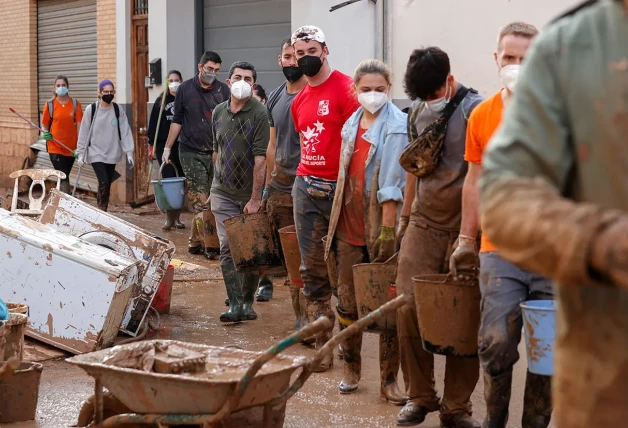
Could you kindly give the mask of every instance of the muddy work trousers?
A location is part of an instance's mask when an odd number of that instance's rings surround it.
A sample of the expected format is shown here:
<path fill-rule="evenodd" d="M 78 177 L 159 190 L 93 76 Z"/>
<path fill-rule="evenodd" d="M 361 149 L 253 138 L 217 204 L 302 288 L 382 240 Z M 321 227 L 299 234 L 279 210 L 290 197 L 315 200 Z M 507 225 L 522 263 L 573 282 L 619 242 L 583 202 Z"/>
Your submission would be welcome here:
<path fill-rule="evenodd" d="M 316 199 L 309 194 L 306 189 L 306 183 L 302 177 L 297 177 L 294 185 L 292 194 L 294 203 L 294 217 L 301 258 L 300 272 L 304 283 L 304 295 L 308 300 L 317 301 L 328 301 L 332 295 L 332 289 L 329 278 L 327 266 L 324 257 L 325 250 L 322 238 L 327 236 L 333 201 L 324 199 Z"/>
<path fill-rule="evenodd" d="M 266 211 L 269 218 L 275 246 L 281 250 L 279 231 L 282 228 L 294 225 L 294 209 L 291 194 L 279 191 L 271 187 L 268 191 L 266 203 Z M 283 255 L 281 252 L 282 258 L 283 260 Z"/>
<path fill-rule="evenodd" d="M 183 151 L 179 150 L 179 157 L 183 171 L 187 180 L 187 197 L 192 206 L 194 213 L 194 221 L 191 227 L 188 247 L 192 248 L 199 246 L 204 246 L 203 234 L 204 230 L 203 215 L 203 211 L 209 209 L 208 203 L 213 177 L 213 170 L 212 153 L 193 152 Z"/>
<path fill-rule="evenodd" d="M 103 211 L 107 211 L 110 198 L 111 183 L 113 182 L 116 164 L 108 164 L 100 162 L 93 162 L 92 166 L 98 181 L 97 202 L 98 208 Z"/>
<path fill-rule="evenodd" d="M 521 337 L 523 324 L 520 303 L 530 300 L 542 300 L 553 299 L 552 282 L 543 276 L 522 270 L 513 264 L 501 258 L 497 252 L 480 253 L 480 287 L 482 295 L 481 311 L 481 323 L 479 331 L 479 359 L 484 372 L 485 390 L 488 417 L 493 426 L 503 426 L 507 417 L 511 386 L 512 369 L 519 358 L 518 347 Z M 551 413 L 551 378 L 528 373 L 528 378 L 539 378 L 527 380 L 523 413 L 522 427 L 526 428 L 547 426 Z"/>
<path fill-rule="evenodd" d="M 441 402 L 435 389 L 434 368 L 434 355 L 423 348 L 419 330 L 417 309 L 415 304 L 408 304 L 398 310 L 397 317 L 397 326 L 400 346 L 401 364 L 407 395 L 410 401 L 433 411 L 440 409 L 442 418 L 464 412 L 471 414 L 471 405 L 470 398 L 479 378 L 479 363 L 478 358 L 447 356 L 444 383 L 444 395 Z M 398 271 L 396 283 L 398 294 L 411 295 L 414 303 L 414 293 L 412 277 L 418 275 L 447 273 L 449 260 L 458 232 L 447 232 L 430 227 L 422 220 L 413 216 L 402 241 L 398 264 Z"/>

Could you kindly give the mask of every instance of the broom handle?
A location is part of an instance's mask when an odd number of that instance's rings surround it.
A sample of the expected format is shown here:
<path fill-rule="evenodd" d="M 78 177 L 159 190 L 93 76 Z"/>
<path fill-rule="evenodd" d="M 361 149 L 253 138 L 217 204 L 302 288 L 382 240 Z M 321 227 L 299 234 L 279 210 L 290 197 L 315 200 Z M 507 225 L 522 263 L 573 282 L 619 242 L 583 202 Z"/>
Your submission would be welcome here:
<path fill-rule="evenodd" d="M 42 133 L 48 132 L 42 128 L 19 113 L 12 108 L 9 108 L 10 111 L 26 122 L 34 128 L 37 129 Z M 52 141 L 53 141 L 61 146 L 65 149 L 72 153 L 74 152 L 74 151 L 54 137 L 52 137 Z"/>
<path fill-rule="evenodd" d="M 159 132 L 160 125 L 162 117 L 165 107 L 165 102 L 166 94 L 168 90 L 169 80 L 170 79 L 166 78 L 165 85 L 166 87 L 162 95 L 160 109 L 154 138 L 153 139 L 153 151 L 156 147 L 157 139 Z M 149 160 L 148 181 L 146 189 L 146 197 L 147 199 L 150 187 L 151 176 L 153 164 L 153 160 Z"/>

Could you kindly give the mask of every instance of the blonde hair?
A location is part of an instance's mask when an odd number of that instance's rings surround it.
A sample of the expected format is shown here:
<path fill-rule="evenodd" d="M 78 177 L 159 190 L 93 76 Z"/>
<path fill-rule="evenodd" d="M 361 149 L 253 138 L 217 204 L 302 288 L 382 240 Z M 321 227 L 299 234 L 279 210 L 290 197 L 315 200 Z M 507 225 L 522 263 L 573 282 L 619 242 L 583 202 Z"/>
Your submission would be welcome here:
<path fill-rule="evenodd" d="M 388 85 L 392 85 L 392 73 L 389 67 L 383 62 L 379 60 L 375 59 L 369 59 L 361 62 L 357 67 L 354 74 L 354 84 L 357 85 L 360 79 L 366 74 L 379 74 L 383 76 L 387 81 Z"/>
<path fill-rule="evenodd" d="M 530 24 L 523 22 L 517 21 L 508 24 L 500 29 L 497 48 L 499 50 L 501 46 L 501 43 L 505 36 L 512 35 L 522 37 L 530 39 L 534 38 L 539 33 L 538 29 L 534 26 Z"/>

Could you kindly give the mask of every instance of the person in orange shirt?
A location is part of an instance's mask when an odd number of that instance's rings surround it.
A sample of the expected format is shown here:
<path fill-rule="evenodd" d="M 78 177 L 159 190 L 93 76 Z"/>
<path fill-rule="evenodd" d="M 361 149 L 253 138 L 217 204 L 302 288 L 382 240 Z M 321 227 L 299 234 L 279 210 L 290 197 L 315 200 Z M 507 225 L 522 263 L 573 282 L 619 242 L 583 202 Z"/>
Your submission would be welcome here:
<path fill-rule="evenodd" d="M 487 235 L 483 233 L 480 251 L 480 287 L 482 295 L 482 311 L 478 342 L 479 346 L 479 355 L 484 381 L 484 392 L 487 410 L 483 428 L 504 428 L 507 422 L 512 380 L 512 368 L 519 358 L 517 348 L 521 338 L 522 322 L 520 303 L 529 300 L 553 299 L 551 282 L 544 277 L 521 269 L 501 257 Z M 479 226 L 479 201 L 478 180 L 482 171 L 482 157 L 490 138 L 500 125 L 503 111 L 507 107 L 515 88 L 520 66 L 538 30 L 534 26 L 521 22 L 514 22 L 501 29 L 495 56 L 503 87 L 500 91 L 480 104 L 471 114 L 467 129 L 465 159 L 470 165 L 463 188 L 461 232 L 459 238 L 459 244 L 450 259 L 450 271 L 454 273 L 477 258 L 476 238 Z M 551 418 L 551 377 L 538 375 L 527 372 L 522 427 L 547 427 Z"/>
<path fill-rule="evenodd" d="M 60 75 L 55 78 L 53 98 L 44 105 L 42 117 L 42 128 L 46 131 L 40 136 L 47 142 L 47 150 L 54 168 L 65 173 L 66 177 L 61 184 L 61 190 L 70 194 L 69 176 L 75 161 L 75 151 L 77 146 L 78 132 L 83 115 L 81 104 L 78 100 L 72 98 L 68 95 L 69 87 L 69 82 L 66 76 Z M 69 151 L 51 139 L 55 138 L 73 151 Z"/>

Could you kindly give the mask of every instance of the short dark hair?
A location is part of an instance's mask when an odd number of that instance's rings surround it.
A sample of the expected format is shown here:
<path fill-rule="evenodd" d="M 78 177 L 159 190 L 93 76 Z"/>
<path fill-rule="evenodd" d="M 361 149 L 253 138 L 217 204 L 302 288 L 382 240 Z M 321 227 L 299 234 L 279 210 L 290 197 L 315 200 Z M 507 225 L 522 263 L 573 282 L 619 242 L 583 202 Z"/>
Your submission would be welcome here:
<path fill-rule="evenodd" d="M 176 74 L 182 80 L 183 80 L 182 75 L 180 72 L 180 71 L 174 69 L 169 71 L 168 72 L 167 76 L 169 77 L 172 74 Z"/>
<path fill-rule="evenodd" d="M 261 99 L 262 100 L 267 100 L 267 95 L 265 90 L 262 86 L 258 84 L 255 88 L 254 91 Z"/>
<path fill-rule="evenodd" d="M 421 49 L 415 49 L 412 53 L 408 62 L 404 79 L 404 90 L 411 100 L 421 99 L 423 100 L 432 95 L 445 84 L 448 76 L 451 70 L 449 57 L 444 51 L 437 47 L 429 47 Z"/>
<path fill-rule="evenodd" d="M 222 62 L 222 60 L 220 56 L 216 52 L 212 51 L 206 51 L 202 56 L 199 62 L 203 67 L 206 63 L 210 61 L 219 64 L 223 63 Z"/>
<path fill-rule="evenodd" d="M 283 40 L 280 47 L 280 51 L 283 51 L 283 49 L 286 45 L 291 46 L 292 46 L 291 40 L 291 36 L 288 37 L 284 39 Z"/>
<path fill-rule="evenodd" d="M 257 79 L 257 73 L 255 68 L 251 63 L 244 61 L 237 61 L 235 62 L 234 62 L 229 71 L 228 75 L 228 79 L 232 79 L 231 78 L 236 68 L 239 68 L 245 70 L 251 70 L 253 73 L 253 79 L 255 83 Z"/>

